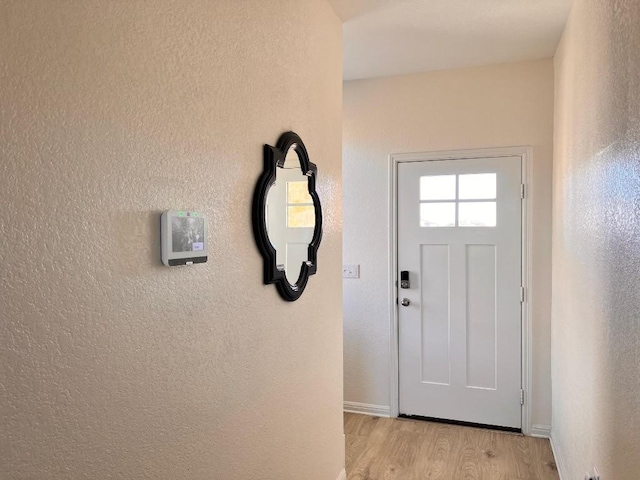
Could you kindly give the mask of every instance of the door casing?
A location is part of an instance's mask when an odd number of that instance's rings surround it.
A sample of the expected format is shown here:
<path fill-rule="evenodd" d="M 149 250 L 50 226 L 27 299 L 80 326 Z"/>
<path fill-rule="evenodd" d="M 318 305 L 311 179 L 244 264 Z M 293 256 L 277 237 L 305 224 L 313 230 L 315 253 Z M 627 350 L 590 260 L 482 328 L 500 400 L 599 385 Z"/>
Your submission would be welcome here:
<path fill-rule="evenodd" d="M 525 193 L 522 204 L 522 285 L 525 289 L 524 300 L 521 304 L 522 316 L 522 388 L 524 392 L 524 404 L 522 408 L 522 433 L 531 436 L 532 361 L 532 341 L 531 323 L 533 298 L 532 283 L 531 247 L 532 217 L 531 186 L 533 148 L 528 146 L 413 153 L 390 154 L 389 160 L 390 204 L 389 214 L 390 234 L 389 277 L 390 335 L 390 417 L 399 417 L 399 363 L 398 326 L 397 247 L 398 232 L 397 221 L 397 183 L 398 167 L 399 163 L 503 157 L 520 157 L 522 165 L 522 183 L 525 187 Z"/>

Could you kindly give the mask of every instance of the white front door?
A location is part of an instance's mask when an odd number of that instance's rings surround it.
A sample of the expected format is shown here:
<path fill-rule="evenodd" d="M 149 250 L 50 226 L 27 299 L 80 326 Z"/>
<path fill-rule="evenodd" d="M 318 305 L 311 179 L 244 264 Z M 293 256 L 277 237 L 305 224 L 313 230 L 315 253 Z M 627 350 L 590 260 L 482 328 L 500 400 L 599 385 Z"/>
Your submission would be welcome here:
<path fill-rule="evenodd" d="M 408 162 L 398 164 L 398 267 L 397 278 L 402 279 L 402 271 L 408 272 L 409 288 L 402 288 L 398 281 L 399 379 L 399 410 L 403 414 L 521 429 L 521 262 L 522 258 L 521 157 L 457 160 Z"/>

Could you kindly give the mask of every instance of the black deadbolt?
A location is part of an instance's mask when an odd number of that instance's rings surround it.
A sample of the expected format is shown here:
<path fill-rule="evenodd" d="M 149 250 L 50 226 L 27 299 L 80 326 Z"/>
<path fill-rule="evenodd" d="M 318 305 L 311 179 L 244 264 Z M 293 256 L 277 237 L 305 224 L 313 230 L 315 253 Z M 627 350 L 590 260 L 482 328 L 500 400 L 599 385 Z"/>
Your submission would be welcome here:
<path fill-rule="evenodd" d="M 403 289 L 410 289 L 409 271 L 401 271 L 401 278 L 400 287 Z"/>

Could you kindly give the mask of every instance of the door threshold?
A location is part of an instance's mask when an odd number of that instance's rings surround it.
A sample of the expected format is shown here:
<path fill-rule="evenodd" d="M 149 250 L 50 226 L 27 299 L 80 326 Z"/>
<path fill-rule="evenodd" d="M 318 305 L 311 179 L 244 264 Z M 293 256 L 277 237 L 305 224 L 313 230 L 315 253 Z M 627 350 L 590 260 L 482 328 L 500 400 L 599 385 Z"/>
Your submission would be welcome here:
<path fill-rule="evenodd" d="M 455 420 L 451 420 L 432 417 L 428 417 L 416 415 L 399 414 L 398 418 L 439 423 L 468 427 L 477 428 L 500 431 L 504 432 L 522 434 L 522 429 L 518 428 L 499 426 L 475 423 Z"/>

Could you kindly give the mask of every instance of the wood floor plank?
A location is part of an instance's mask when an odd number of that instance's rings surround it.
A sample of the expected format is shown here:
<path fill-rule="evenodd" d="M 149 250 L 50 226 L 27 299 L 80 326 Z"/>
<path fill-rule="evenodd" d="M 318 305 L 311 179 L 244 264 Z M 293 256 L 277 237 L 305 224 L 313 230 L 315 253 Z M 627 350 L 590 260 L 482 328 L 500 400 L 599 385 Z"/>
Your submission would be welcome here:
<path fill-rule="evenodd" d="M 347 471 L 355 464 L 359 457 L 362 453 L 367 447 L 368 441 L 368 437 L 355 435 L 345 434 L 346 450 L 346 455 L 345 462 Z"/>
<path fill-rule="evenodd" d="M 345 413 L 346 456 L 347 480 L 559 480 L 552 452 L 548 440 L 489 430 L 405 419 L 392 419 Z"/>

